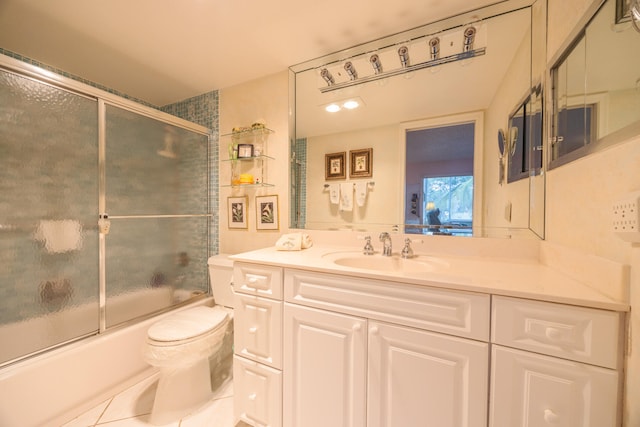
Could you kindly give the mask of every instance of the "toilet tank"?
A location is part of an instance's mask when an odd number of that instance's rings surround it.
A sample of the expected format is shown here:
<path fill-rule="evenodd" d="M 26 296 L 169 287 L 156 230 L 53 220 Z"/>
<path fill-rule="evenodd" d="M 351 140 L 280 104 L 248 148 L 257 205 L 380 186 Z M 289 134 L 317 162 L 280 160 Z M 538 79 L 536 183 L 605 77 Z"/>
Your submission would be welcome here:
<path fill-rule="evenodd" d="M 219 254 L 209 258 L 208 262 L 210 283 L 212 291 L 216 304 L 232 308 L 234 301 L 232 286 L 233 268 L 233 261 L 228 258 L 228 255 L 224 254 Z"/>

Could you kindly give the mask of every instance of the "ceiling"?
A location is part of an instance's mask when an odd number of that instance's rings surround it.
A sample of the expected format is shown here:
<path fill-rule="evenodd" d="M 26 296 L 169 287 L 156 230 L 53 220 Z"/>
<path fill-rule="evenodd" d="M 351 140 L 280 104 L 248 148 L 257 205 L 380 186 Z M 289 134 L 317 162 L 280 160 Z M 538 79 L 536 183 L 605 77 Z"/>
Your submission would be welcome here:
<path fill-rule="evenodd" d="M 488 5 L 502 2 L 493 0 L 354 0 L 347 2 L 337 0 L 311 1 L 291 0 L 260 1 L 238 0 L 227 1 L 217 0 L 0 0 L 0 47 L 25 56 L 158 106 L 162 106 L 217 89 L 221 89 L 285 70 L 289 66 L 375 39 Z"/>

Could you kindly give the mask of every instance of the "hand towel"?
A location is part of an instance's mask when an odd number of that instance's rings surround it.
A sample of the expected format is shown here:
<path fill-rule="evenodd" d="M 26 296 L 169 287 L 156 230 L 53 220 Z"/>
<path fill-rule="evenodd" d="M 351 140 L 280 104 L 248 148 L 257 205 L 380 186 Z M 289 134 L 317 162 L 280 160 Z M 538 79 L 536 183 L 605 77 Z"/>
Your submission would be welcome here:
<path fill-rule="evenodd" d="M 336 204 L 336 205 L 340 203 L 340 184 L 335 183 L 333 184 L 329 184 L 330 203 L 332 204 Z"/>
<path fill-rule="evenodd" d="M 297 233 L 292 233 L 284 234 L 279 238 L 275 245 L 276 250 L 285 251 L 297 251 L 311 247 L 313 243 L 310 237 L 307 233 L 295 232 Z"/>
<path fill-rule="evenodd" d="M 355 184 L 356 202 L 359 207 L 363 207 L 365 205 L 367 194 L 368 186 L 368 182 L 358 182 Z"/>
<path fill-rule="evenodd" d="M 352 211 L 353 207 L 353 183 L 340 183 L 340 210 L 345 211 Z"/>

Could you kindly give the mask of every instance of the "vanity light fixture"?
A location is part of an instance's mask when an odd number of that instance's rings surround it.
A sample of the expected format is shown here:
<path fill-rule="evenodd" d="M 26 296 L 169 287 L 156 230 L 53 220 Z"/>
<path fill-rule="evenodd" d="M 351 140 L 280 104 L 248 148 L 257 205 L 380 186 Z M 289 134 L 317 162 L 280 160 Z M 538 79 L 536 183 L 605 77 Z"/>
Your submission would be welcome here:
<path fill-rule="evenodd" d="M 406 69 L 409 65 L 409 52 L 407 47 L 405 46 L 401 46 L 398 50 L 398 55 L 400 60 L 401 66 Z"/>
<path fill-rule="evenodd" d="M 431 60 L 435 60 L 439 58 L 440 56 L 440 39 L 437 37 L 435 37 L 429 40 L 430 56 Z"/>
<path fill-rule="evenodd" d="M 629 7 L 630 15 L 632 24 L 634 28 L 637 32 L 640 32 L 640 0 L 630 0 Z"/>
<path fill-rule="evenodd" d="M 358 79 L 358 75 L 356 70 L 352 63 L 353 62 L 348 61 L 344 64 L 344 68 L 347 73 L 351 81 Z"/>
<path fill-rule="evenodd" d="M 476 31 L 475 27 L 471 26 L 467 28 L 466 28 L 464 32 L 463 47 L 463 52 L 468 52 L 472 50 L 473 50 L 473 45 L 476 33 Z"/>
<path fill-rule="evenodd" d="M 320 73 L 321 77 L 324 79 L 328 86 L 335 84 L 335 81 L 333 77 L 329 71 L 325 68 L 323 68 Z"/>
<path fill-rule="evenodd" d="M 342 78 L 337 83 L 326 68 L 333 65 L 333 62 L 319 67 L 321 75 L 328 85 L 317 88 L 323 93 L 342 89 L 348 87 L 404 74 L 409 78 L 414 71 L 426 68 L 430 68 L 449 63 L 459 61 L 463 64 L 468 63 L 471 58 L 486 54 L 486 47 L 474 47 L 477 30 L 477 26 L 470 26 L 456 31 L 456 38 L 462 33 L 463 37 L 463 51 L 445 56 L 441 56 L 441 41 L 439 37 L 425 35 L 422 39 L 422 46 L 428 45 L 427 60 L 414 64 L 410 64 L 409 49 L 405 43 L 381 48 L 381 52 L 390 48 L 396 51 L 401 65 L 389 70 L 384 70 L 378 53 L 367 52 L 357 57 L 367 60 L 361 56 L 367 55 L 369 62 L 373 68 L 373 73 L 367 73 L 359 77 L 355 67 L 351 61 L 346 61 L 343 66 L 348 80 Z M 416 39 L 412 39 L 413 48 L 419 48 Z M 338 76 L 343 77 L 342 73 L 338 71 Z M 640 0 L 633 0 L 639 2 Z"/>
<path fill-rule="evenodd" d="M 383 71 L 382 64 L 377 54 L 373 54 L 370 58 L 370 62 L 373 68 L 375 74 L 379 74 Z"/>

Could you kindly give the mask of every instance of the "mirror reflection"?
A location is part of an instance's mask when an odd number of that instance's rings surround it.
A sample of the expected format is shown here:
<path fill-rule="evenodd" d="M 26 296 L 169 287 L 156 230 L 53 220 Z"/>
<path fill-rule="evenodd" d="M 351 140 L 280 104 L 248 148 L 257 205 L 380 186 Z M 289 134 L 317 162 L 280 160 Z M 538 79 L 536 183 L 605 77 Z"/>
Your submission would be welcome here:
<path fill-rule="evenodd" d="M 552 146 L 552 167 L 556 166 L 584 155 L 593 150 L 596 143 L 640 120 L 640 56 L 636 54 L 640 46 L 640 34 L 634 30 L 630 16 L 616 18 L 616 0 L 607 0 L 590 22 L 571 50 L 559 62 L 552 70 L 553 82 L 553 104 L 554 112 Z"/>
<path fill-rule="evenodd" d="M 531 1 L 508 1 L 296 66 L 291 68 L 295 84 L 295 137 L 292 143 L 292 227 L 309 229 L 392 230 L 413 233 L 486 236 L 515 235 L 517 229 L 530 236 L 530 183 L 525 179 L 508 184 L 500 179 L 504 172 L 495 134 L 508 125 L 509 115 L 531 88 Z M 349 164 L 350 153 L 368 149 L 372 151 L 371 175 L 367 178 L 358 178 Z M 344 180 L 326 180 L 326 155 L 344 152 L 346 160 Z M 355 199 L 349 210 L 334 196 L 338 193 Z"/>

